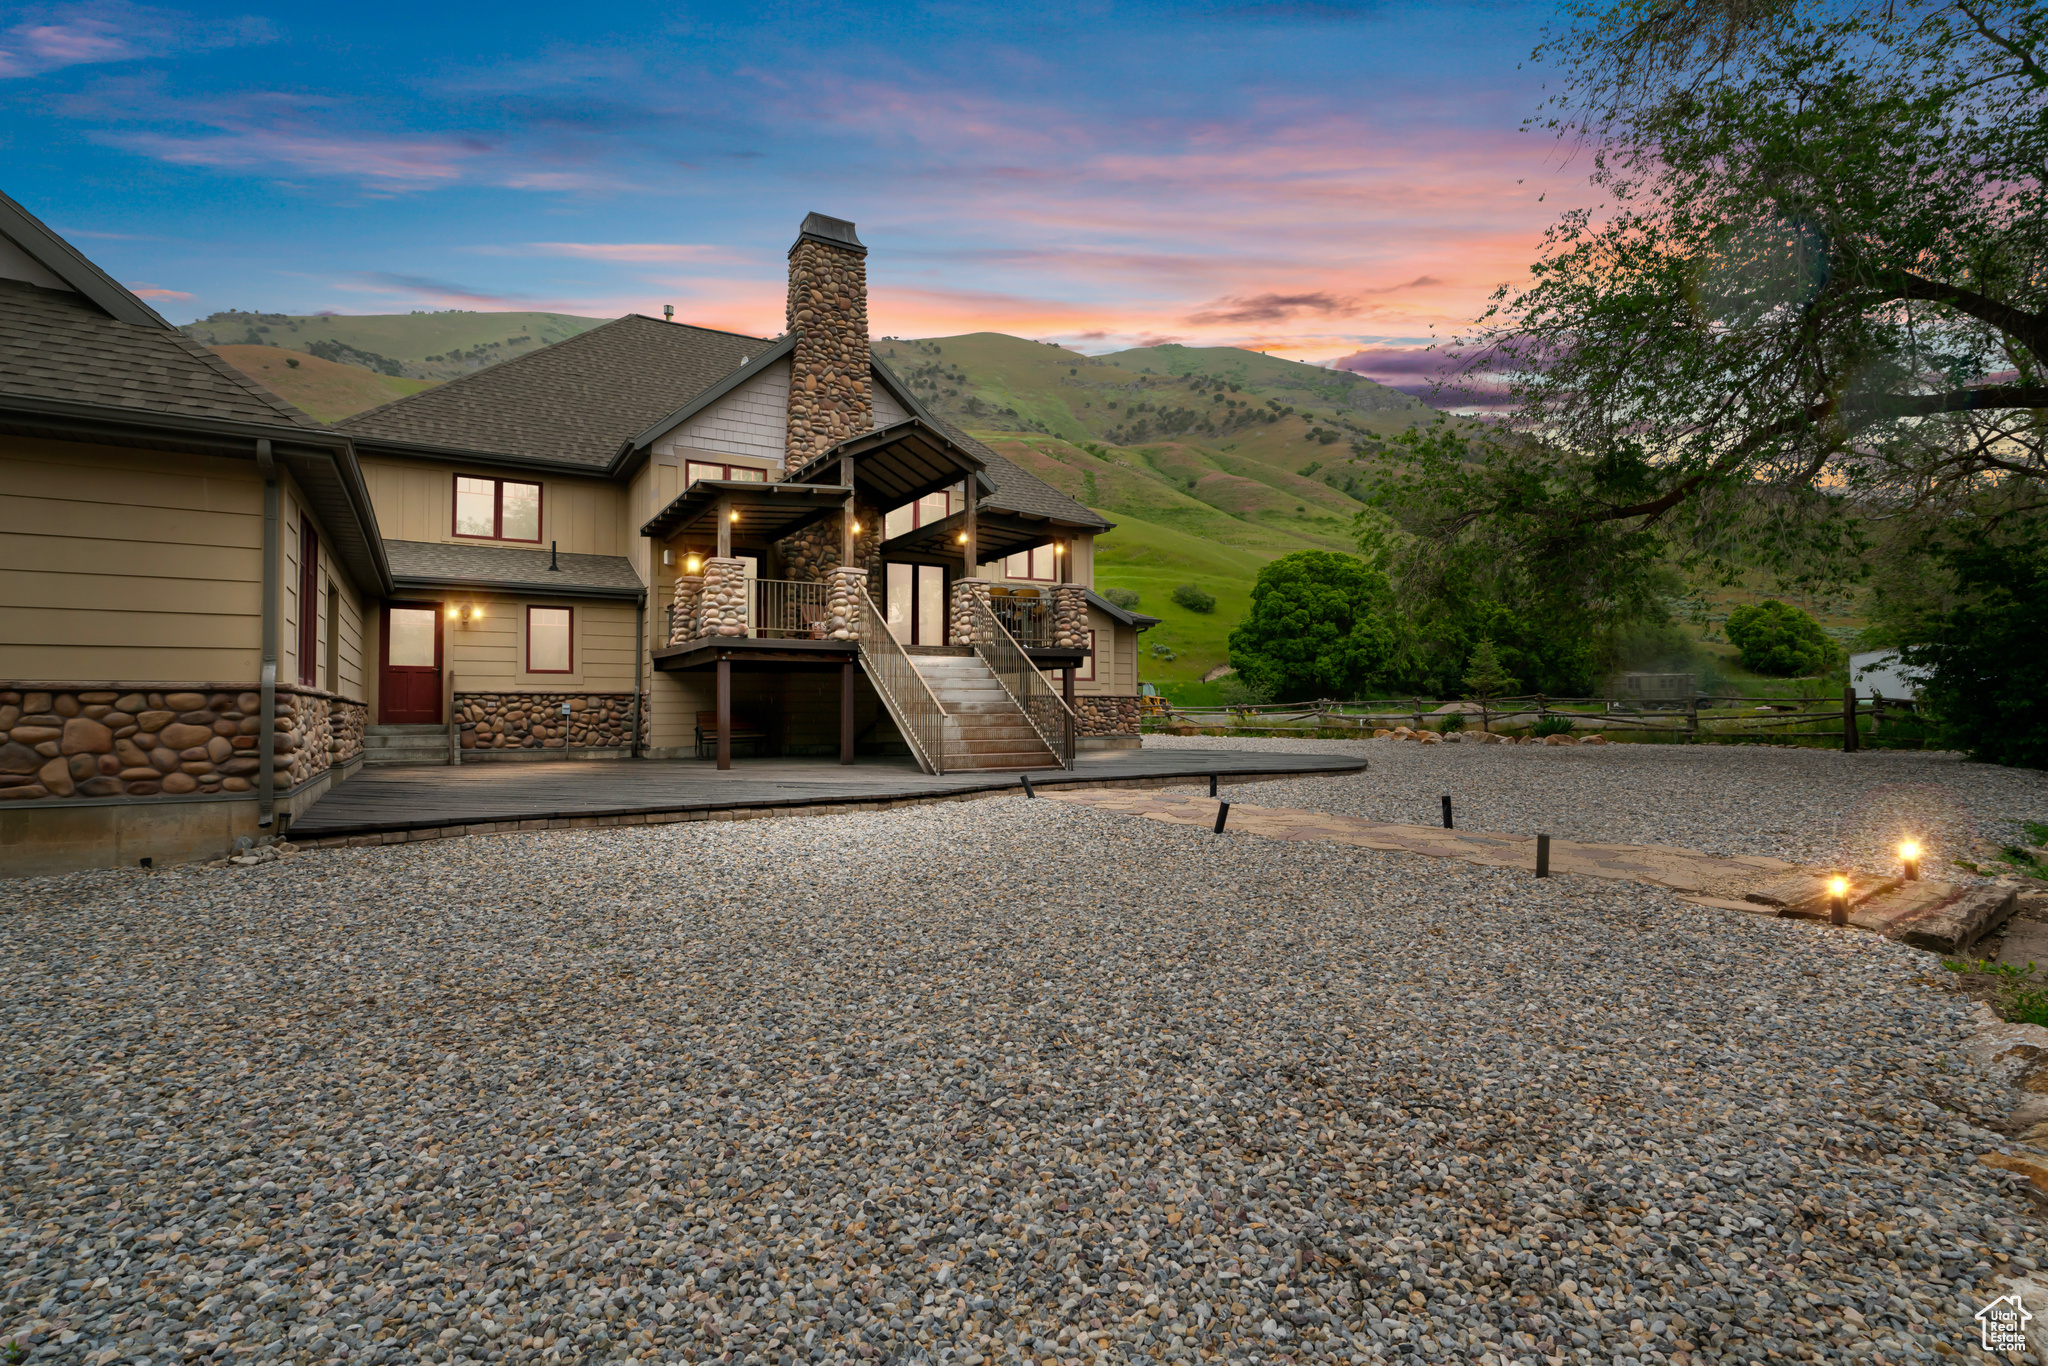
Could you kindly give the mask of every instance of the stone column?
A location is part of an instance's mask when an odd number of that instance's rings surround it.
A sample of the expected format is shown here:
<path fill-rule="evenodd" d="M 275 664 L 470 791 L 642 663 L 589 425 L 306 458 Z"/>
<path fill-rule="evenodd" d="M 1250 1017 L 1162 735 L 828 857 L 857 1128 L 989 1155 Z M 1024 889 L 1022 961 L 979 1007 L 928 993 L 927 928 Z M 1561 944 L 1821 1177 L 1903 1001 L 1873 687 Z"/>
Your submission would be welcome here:
<path fill-rule="evenodd" d="M 1074 584 L 1060 584 L 1052 589 L 1053 606 L 1053 644 L 1060 648 L 1085 648 L 1087 643 L 1087 608 L 1084 588 Z"/>
<path fill-rule="evenodd" d="M 857 568 L 839 567 L 832 572 L 827 591 L 828 633 L 831 640 L 860 641 L 863 627 L 863 603 L 861 591 L 865 584 L 866 572 Z"/>
<path fill-rule="evenodd" d="M 984 579 L 957 579 L 952 586 L 949 643 L 955 646 L 971 646 L 979 644 L 993 644 L 993 634 L 987 622 L 993 619 L 989 605 L 991 584 Z"/>
<path fill-rule="evenodd" d="M 748 618 L 747 585 L 744 560 L 736 557 L 712 557 L 705 560 L 699 604 L 700 632 L 703 637 L 733 637 L 746 635 Z"/>
<path fill-rule="evenodd" d="M 667 643 L 673 645 L 699 638 L 702 633 L 699 624 L 699 607 L 704 581 L 703 575 L 678 576 L 675 582 L 673 601 L 673 618 Z"/>
<path fill-rule="evenodd" d="M 841 441 L 871 431 L 873 424 L 864 245 L 858 240 L 853 223 L 813 212 L 806 217 L 789 255 L 786 325 L 794 337 L 784 459 L 789 469 L 797 469 Z"/>

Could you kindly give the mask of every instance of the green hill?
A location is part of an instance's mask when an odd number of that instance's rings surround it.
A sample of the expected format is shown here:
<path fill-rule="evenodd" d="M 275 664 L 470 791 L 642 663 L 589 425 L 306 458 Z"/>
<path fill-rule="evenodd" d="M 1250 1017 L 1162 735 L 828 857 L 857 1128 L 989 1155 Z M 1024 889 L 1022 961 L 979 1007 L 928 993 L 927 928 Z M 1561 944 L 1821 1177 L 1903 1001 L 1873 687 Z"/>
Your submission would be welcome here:
<path fill-rule="evenodd" d="M 1301 549 L 1350 550 L 1360 476 L 1388 437 L 1435 418 L 1434 409 L 1360 376 L 1231 348 L 1155 347 L 1091 358 L 1062 347 L 994 333 L 918 339 L 880 338 L 873 348 L 928 406 L 1119 524 L 1098 546 L 1097 582 L 1140 592 L 1144 610 L 1165 620 L 1146 637 L 1145 679 L 1184 686 L 1227 659 L 1227 631 L 1241 615 L 1260 564 Z M 447 312 L 311 317 L 229 311 L 185 328 L 327 421 L 396 396 L 400 385 L 451 378 L 578 334 L 602 321 L 560 314 Z M 1215 614 L 1194 614 L 1170 604 L 1172 587 L 1195 581 L 1218 597 Z M 280 362 L 287 354 L 318 358 L 300 366 Z"/>
<path fill-rule="evenodd" d="M 224 360 L 321 422 L 330 422 L 435 386 L 439 382 L 396 377 L 268 346 L 228 345 L 211 348 Z"/>
<path fill-rule="evenodd" d="M 186 325 L 183 330 L 207 347 L 262 346 L 284 349 L 394 377 L 445 381 L 588 330 L 607 320 L 537 312 L 488 313 L 457 310 L 390 315 L 293 315 L 250 313 L 231 309 Z"/>

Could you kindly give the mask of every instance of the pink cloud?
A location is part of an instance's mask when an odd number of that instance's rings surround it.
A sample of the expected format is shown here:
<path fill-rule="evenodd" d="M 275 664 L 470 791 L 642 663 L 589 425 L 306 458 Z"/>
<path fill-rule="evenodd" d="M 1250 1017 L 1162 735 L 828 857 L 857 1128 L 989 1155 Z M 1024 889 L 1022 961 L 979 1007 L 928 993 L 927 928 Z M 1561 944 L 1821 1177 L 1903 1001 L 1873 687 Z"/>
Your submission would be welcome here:
<path fill-rule="evenodd" d="M 269 23 L 254 17 L 214 20 L 136 6 L 121 0 L 97 0 L 93 3 L 59 6 L 41 20 L 19 23 L 0 34 L 0 79 L 28 78 L 72 66 L 117 63 L 271 39 Z"/>
<path fill-rule="evenodd" d="M 128 289 L 138 297 L 147 300 L 187 301 L 195 298 L 194 294 L 142 284 L 128 285 Z"/>
<path fill-rule="evenodd" d="M 738 254 L 722 247 L 703 244 L 671 243 L 611 243 L 533 242 L 516 249 L 483 249 L 492 255 L 516 250 L 532 254 L 631 263 L 729 263 L 742 259 Z"/>
<path fill-rule="evenodd" d="M 284 168 L 309 174 L 358 178 L 385 187 L 410 187 L 454 181 L 462 176 L 462 163 L 487 150 L 480 144 L 464 140 L 354 137 L 270 128 L 230 128 L 213 136 L 185 137 L 152 133 L 121 134 L 112 138 L 117 144 L 173 164 L 230 169 Z"/>
<path fill-rule="evenodd" d="M 139 55 L 113 24 L 97 18 L 79 17 L 64 22 L 16 25 L 0 39 L 0 78 L 23 78 L 74 65 L 123 61 Z"/>

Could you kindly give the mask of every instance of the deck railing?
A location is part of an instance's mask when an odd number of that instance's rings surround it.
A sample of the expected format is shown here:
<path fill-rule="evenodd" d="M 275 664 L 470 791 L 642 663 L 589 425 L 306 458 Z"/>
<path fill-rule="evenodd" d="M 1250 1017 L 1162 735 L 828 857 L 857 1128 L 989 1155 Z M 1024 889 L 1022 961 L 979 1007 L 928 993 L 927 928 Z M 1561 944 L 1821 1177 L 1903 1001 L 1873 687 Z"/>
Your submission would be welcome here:
<path fill-rule="evenodd" d="M 1054 644 L 1054 604 L 1049 594 L 1040 595 L 1036 590 L 1026 590 L 1031 596 L 1013 591 L 1009 596 L 990 595 L 989 604 L 997 619 L 1019 644 L 1027 648 L 1046 648 Z"/>
<path fill-rule="evenodd" d="M 829 628 L 829 585 L 822 582 L 758 579 L 752 581 L 745 635 L 756 638 L 789 639 L 826 639 Z M 697 620 L 684 621 L 680 618 L 673 602 L 668 608 L 668 639 L 675 644 L 698 638 L 702 632 Z M 689 610 L 694 615 L 702 609 L 694 604 Z"/>
<path fill-rule="evenodd" d="M 977 640 L 975 651 L 996 676 L 1053 754 L 1070 770 L 1074 765 L 1077 726 L 1075 714 L 1049 680 L 1037 669 L 1022 646 L 982 598 L 970 594 L 966 598 L 981 628 L 973 633 Z"/>
<path fill-rule="evenodd" d="M 859 589 L 861 618 L 859 653 L 864 669 L 924 771 L 935 774 L 943 772 L 945 717 L 943 709 L 886 623 L 886 619 L 863 584 Z"/>

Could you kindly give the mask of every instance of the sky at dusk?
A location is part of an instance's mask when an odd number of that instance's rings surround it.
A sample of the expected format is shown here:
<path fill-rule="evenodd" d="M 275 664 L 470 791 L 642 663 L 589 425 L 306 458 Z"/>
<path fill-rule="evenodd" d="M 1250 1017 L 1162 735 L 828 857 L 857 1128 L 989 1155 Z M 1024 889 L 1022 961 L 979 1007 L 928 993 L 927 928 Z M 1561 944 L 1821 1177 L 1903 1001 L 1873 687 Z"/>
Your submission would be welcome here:
<path fill-rule="evenodd" d="M 1002 6 L 915 3 L 768 5 L 0 6 L 0 186 L 178 322 L 230 307 L 276 312 L 540 309 L 603 317 L 675 304 L 679 320 L 771 336 L 782 329 L 784 255 L 806 210 L 854 219 L 869 249 L 872 331 L 908 337 L 991 329 L 1103 351 L 1162 341 L 1251 346 L 1322 363 L 1456 335 L 1500 283 L 1524 276 L 1544 228 L 1585 196 L 1584 167 L 1520 124 L 1540 103 L 1545 70 L 1526 64 L 1551 4 L 1412 4 L 1367 0 Z"/>

